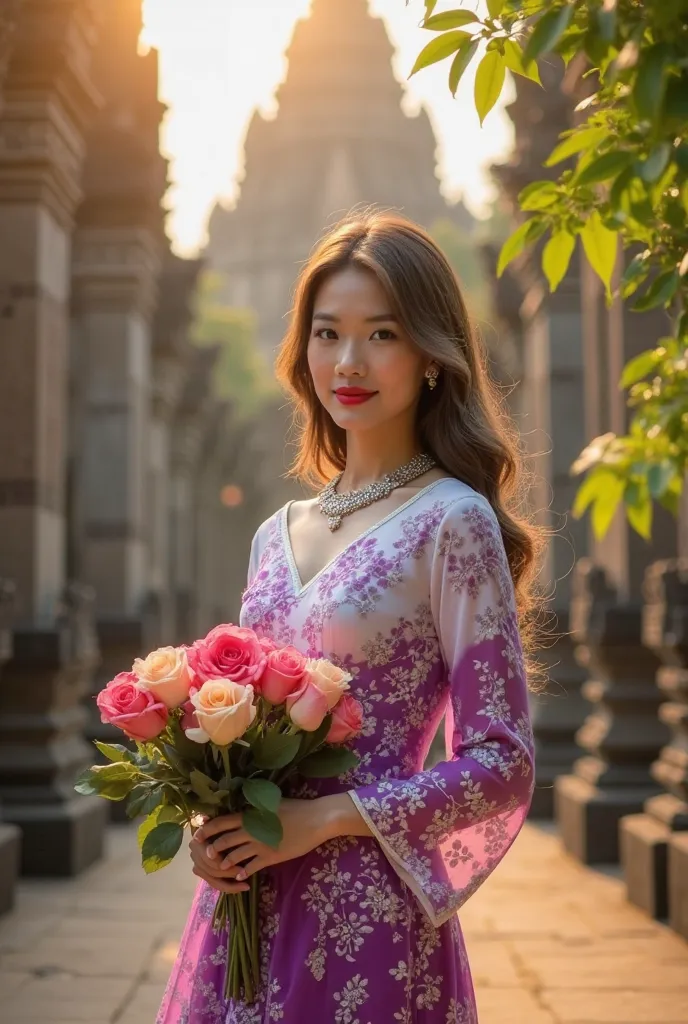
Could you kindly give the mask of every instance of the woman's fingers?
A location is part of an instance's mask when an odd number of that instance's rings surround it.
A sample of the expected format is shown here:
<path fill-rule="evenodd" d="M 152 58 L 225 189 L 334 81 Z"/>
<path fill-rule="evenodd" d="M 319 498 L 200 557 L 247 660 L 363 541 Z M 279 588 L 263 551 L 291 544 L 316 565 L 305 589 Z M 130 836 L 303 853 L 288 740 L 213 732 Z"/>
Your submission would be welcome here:
<path fill-rule="evenodd" d="M 194 834 L 194 839 L 200 842 L 204 841 L 219 833 L 240 828 L 242 823 L 242 819 L 241 814 L 231 814 L 220 816 L 207 821 L 196 830 Z"/>
<path fill-rule="evenodd" d="M 234 882 L 224 881 L 220 878 L 208 875 L 194 864 L 193 873 L 204 881 L 214 889 L 220 892 L 231 894 L 249 890 L 250 886 L 241 882 Z"/>
<path fill-rule="evenodd" d="M 257 854 L 256 846 L 254 842 L 247 842 L 232 849 L 231 853 L 224 857 L 220 865 L 221 870 L 226 870 L 234 867 L 243 861 Z"/>
<path fill-rule="evenodd" d="M 207 855 L 211 860 L 217 857 L 224 851 L 231 849 L 251 841 L 251 838 L 243 828 L 222 835 L 206 845 Z"/>

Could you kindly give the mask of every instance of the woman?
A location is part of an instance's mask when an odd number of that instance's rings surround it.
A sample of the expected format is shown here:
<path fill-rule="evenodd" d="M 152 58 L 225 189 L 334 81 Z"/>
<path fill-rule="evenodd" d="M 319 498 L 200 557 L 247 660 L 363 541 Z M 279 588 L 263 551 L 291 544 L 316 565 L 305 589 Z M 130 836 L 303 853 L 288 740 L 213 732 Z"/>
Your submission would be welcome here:
<path fill-rule="evenodd" d="M 325 489 L 312 500 L 290 502 L 260 526 L 253 541 L 240 624 L 313 657 L 326 657 L 352 675 L 351 690 L 366 709 L 357 746 L 361 764 L 347 776 L 294 786 L 280 810 L 285 836 L 277 852 L 250 838 L 237 816 L 222 816 L 199 829 L 189 846 L 200 884 L 157 1024 L 306 1024 L 473 1024 L 477 1019 L 473 987 L 457 911 L 497 865 L 522 827 L 532 794 L 533 758 L 521 629 L 529 616 L 537 534 L 514 510 L 519 476 L 516 445 L 471 330 L 457 282 L 445 258 L 421 229 L 397 216 L 375 214 L 349 221 L 326 237 L 300 274 L 292 323 L 279 354 L 277 373 L 295 397 L 304 424 L 294 474 Z M 224 942 L 210 930 L 216 891 L 235 892 L 255 870 L 261 878 L 262 992 L 253 1006 L 222 1001 Z M 423 771 L 431 740 L 446 713 L 447 760 Z"/>

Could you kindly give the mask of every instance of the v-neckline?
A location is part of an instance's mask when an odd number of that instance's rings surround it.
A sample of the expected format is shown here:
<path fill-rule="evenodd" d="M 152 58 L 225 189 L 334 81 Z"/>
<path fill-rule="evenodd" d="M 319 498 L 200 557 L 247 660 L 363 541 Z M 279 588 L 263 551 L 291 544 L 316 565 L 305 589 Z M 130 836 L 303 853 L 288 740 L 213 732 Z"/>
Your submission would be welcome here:
<path fill-rule="evenodd" d="M 282 543 L 289 567 L 295 596 L 299 597 L 307 590 L 347 552 L 355 545 L 359 543 L 412 505 L 423 496 L 440 484 L 453 479 L 452 477 L 444 477 L 434 481 L 422 488 L 418 492 L 397 508 L 371 526 L 351 541 L 328 561 L 321 569 L 304 584 L 301 580 L 300 574 L 295 560 L 288 527 L 288 512 L 295 499 L 288 502 L 281 509 L 281 531 Z"/>

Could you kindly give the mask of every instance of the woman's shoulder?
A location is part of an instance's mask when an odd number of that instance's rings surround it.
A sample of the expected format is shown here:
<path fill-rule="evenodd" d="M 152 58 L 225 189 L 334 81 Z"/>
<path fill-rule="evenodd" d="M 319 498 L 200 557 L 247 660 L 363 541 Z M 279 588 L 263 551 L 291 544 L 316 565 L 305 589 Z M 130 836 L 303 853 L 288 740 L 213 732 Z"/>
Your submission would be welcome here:
<path fill-rule="evenodd" d="M 459 514 L 471 506 L 484 509 L 494 517 L 494 511 L 489 501 L 485 496 L 463 481 L 455 477 L 449 476 L 444 476 L 435 482 L 428 485 L 431 497 L 441 497 L 444 507 L 445 514 Z"/>

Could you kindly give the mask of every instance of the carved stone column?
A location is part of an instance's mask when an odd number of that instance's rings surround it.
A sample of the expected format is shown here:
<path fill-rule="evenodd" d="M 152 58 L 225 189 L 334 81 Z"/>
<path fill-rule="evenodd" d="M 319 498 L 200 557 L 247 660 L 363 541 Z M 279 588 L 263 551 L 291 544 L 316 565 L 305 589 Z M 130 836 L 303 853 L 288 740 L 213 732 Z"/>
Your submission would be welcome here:
<path fill-rule="evenodd" d="M 0 806 L 0 915 L 12 908 L 14 901 L 14 891 L 19 870 L 21 847 L 21 831 L 16 825 L 2 823 L 2 809 Z M 2 666 L 12 656 L 12 618 L 15 590 L 14 585 L 8 580 L 0 578 L 0 689 L 2 685 Z"/>
<path fill-rule="evenodd" d="M 643 814 L 628 816 L 621 823 L 622 860 L 629 899 L 654 917 L 665 918 L 669 911 L 668 876 L 668 850 L 673 834 L 688 831 L 688 561 L 673 560 L 653 564 L 646 573 L 646 601 L 644 610 L 643 639 L 646 646 L 656 652 L 662 664 L 657 674 L 657 684 L 667 700 L 659 709 L 659 716 L 671 732 L 671 741 L 661 751 L 651 770 L 651 776 L 665 791 L 645 802 Z M 675 897 L 672 918 L 680 920 L 681 891 L 685 900 L 688 891 L 676 870 L 674 880 Z M 675 855 L 679 864 L 681 860 L 680 843 Z"/>
<path fill-rule="evenodd" d="M 73 261 L 72 338 L 73 361 L 72 476 L 73 531 L 70 552 L 75 574 L 95 588 L 98 631 L 103 658 L 97 686 L 130 665 L 156 639 L 147 632 L 160 604 L 159 595 L 150 593 L 151 522 L 149 484 L 149 447 L 151 440 L 151 336 L 163 245 L 161 201 L 166 187 L 166 164 L 159 152 L 158 134 L 163 108 L 158 99 L 158 64 L 155 50 L 139 56 L 137 48 L 141 25 L 141 0 L 122 0 L 104 6 L 102 34 L 94 58 L 96 81 L 105 102 L 89 134 L 84 176 L 84 198 L 78 209 Z"/>
<path fill-rule="evenodd" d="M 89 0 L 23 0 L 3 88 L 3 104 L 0 113 L 0 293 L 3 298 L 0 349 L 0 435 L 13 440 L 0 451 L 0 565 L 17 586 L 13 656 L 3 669 L 0 691 L 0 795 L 5 820 L 20 825 L 24 834 L 22 870 L 40 874 L 72 874 L 91 864 L 102 851 L 104 814 L 100 801 L 80 798 L 72 791 L 74 777 L 91 755 L 78 736 L 83 717 L 81 698 L 92 671 L 93 650 L 84 642 L 91 605 L 65 584 L 65 494 L 70 253 L 74 211 L 80 199 L 85 132 L 99 102 L 90 75 L 91 52 L 97 30 L 96 4 Z"/>
<path fill-rule="evenodd" d="M 540 247 L 513 262 L 496 290 L 501 330 L 514 334 L 508 313 L 516 285 L 520 293 L 521 348 L 518 398 L 511 399 L 533 472 L 530 503 L 539 523 L 550 532 L 541 577 L 542 589 L 549 595 L 547 633 L 538 655 L 550 680 L 542 693 L 531 695 L 531 710 L 536 750 L 536 785 L 529 816 L 536 818 L 552 818 L 555 779 L 570 769 L 577 753 L 573 736 L 585 717 L 586 706 L 579 692 L 585 675 L 574 660 L 568 621 L 571 570 L 575 559 L 587 553 L 587 527 L 569 516 L 577 485 L 570 475 L 570 466 L 585 443 L 584 384 L 579 261 L 574 258 L 560 287 L 552 294 L 542 276 Z M 509 201 L 516 210 L 518 192 L 531 181 L 553 173 L 542 168 L 542 161 L 557 143 L 559 134 L 572 125 L 573 102 L 561 64 L 545 63 L 541 68 L 545 90 L 522 78 L 515 80 L 516 100 L 507 108 L 515 128 L 515 149 L 509 162 L 492 169 Z"/>
<path fill-rule="evenodd" d="M 575 738 L 586 755 L 574 762 L 574 774 L 558 778 L 555 791 L 557 821 L 565 847 L 585 863 L 613 863 L 619 859 L 618 824 L 623 815 L 640 811 L 644 800 L 656 794 L 660 787 L 650 776 L 650 767 L 669 733 L 656 716 L 662 697 L 653 680 L 659 664 L 657 656 L 640 643 L 641 602 L 622 601 L 603 568 L 584 558 L 575 567 L 571 622 L 577 657 L 589 676 L 581 691 L 594 708 Z"/>

